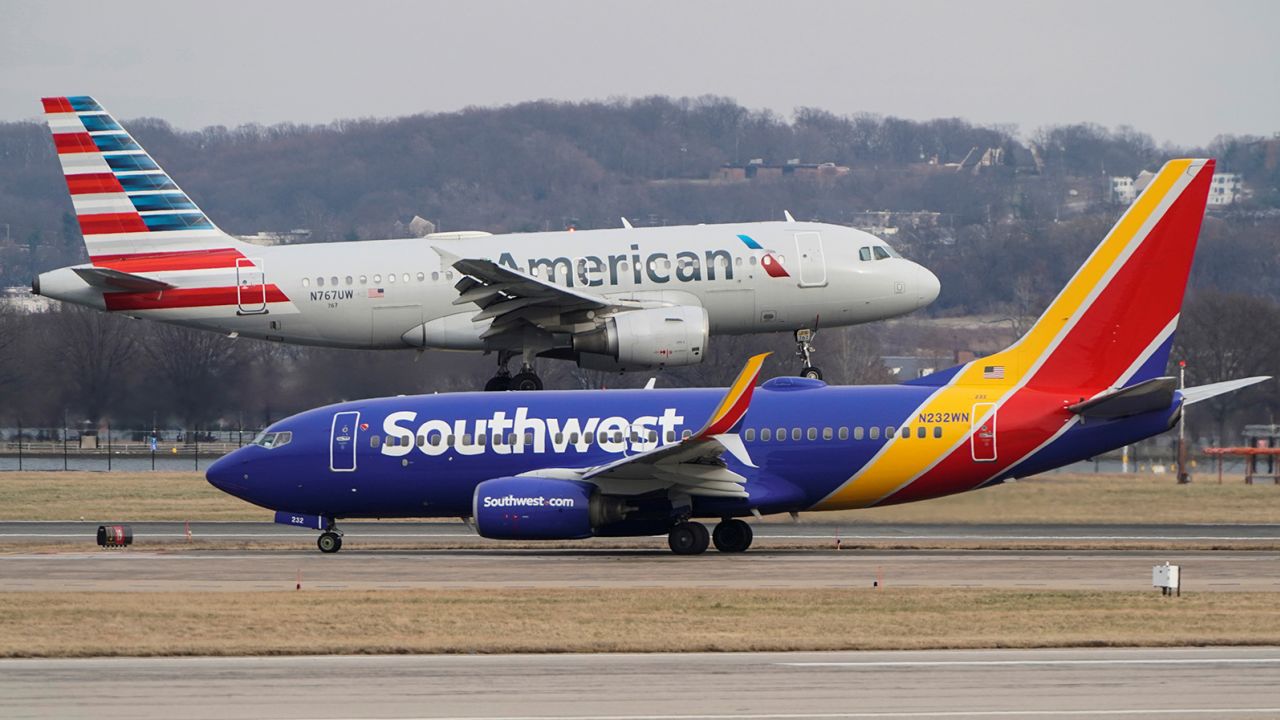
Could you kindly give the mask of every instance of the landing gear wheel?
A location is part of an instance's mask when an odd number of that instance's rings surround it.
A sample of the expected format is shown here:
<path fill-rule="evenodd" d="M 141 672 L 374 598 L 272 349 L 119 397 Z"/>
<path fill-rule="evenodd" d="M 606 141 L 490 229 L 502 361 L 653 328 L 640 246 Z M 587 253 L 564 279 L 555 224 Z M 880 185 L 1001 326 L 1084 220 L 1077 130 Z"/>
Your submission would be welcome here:
<path fill-rule="evenodd" d="M 802 361 L 802 368 L 800 372 L 800 377 L 818 380 L 822 379 L 821 371 L 812 364 L 812 356 L 814 351 L 813 344 L 816 334 L 817 318 L 815 317 L 814 329 L 802 328 L 795 331 L 794 336 L 796 344 L 796 356 Z"/>
<path fill-rule="evenodd" d="M 543 389 L 543 384 L 540 378 L 532 372 L 521 372 L 510 379 L 510 389 L 516 391 L 535 391 Z"/>
<path fill-rule="evenodd" d="M 712 537 L 716 549 L 725 553 L 740 553 L 746 551 L 752 543 L 753 537 L 753 530 L 749 524 L 739 519 L 726 519 L 716 525 Z"/>
<path fill-rule="evenodd" d="M 498 375 L 490 379 L 486 384 L 484 388 L 485 392 L 504 391 L 510 390 L 512 379 L 509 375 Z"/>
<path fill-rule="evenodd" d="M 696 522 L 685 522 L 677 525 L 670 530 L 668 538 L 669 547 L 676 555 L 697 555 L 706 551 L 710 543 L 710 535 L 705 526 Z"/>
<path fill-rule="evenodd" d="M 330 554 L 338 552 L 342 546 L 342 539 L 341 535 L 330 531 L 325 531 L 317 538 L 317 546 L 322 553 Z"/>
<path fill-rule="evenodd" d="M 800 377 L 815 380 L 822 380 L 823 376 L 819 368 L 811 366 L 806 366 L 801 369 Z"/>

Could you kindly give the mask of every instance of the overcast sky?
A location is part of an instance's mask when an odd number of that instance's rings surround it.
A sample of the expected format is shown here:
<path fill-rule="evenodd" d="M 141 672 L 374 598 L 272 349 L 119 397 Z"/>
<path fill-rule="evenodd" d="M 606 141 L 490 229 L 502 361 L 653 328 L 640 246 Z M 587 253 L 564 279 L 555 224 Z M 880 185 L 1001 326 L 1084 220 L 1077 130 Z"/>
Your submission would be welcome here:
<path fill-rule="evenodd" d="M 120 117 L 159 116 L 182 128 L 246 123 L 325 122 L 339 118 L 394 116 L 544 98 L 568 100 L 715 94 L 787 115 L 800 106 L 820 107 L 840 114 L 866 112 L 920 119 L 958 116 L 981 124 L 1014 123 L 1025 136 L 1041 125 L 1089 121 L 1112 127 L 1125 124 L 1182 146 L 1204 145 L 1221 133 L 1269 135 L 1280 130 L 1280 2 L 1219 0 L 946 2 L 715 2 L 636 0 L 625 2 L 399 2 L 310 0 L 306 2 L 104 2 L 4 0 L 0 8 L 0 120 L 36 118 L 44 95 L 90 94 Z"/>

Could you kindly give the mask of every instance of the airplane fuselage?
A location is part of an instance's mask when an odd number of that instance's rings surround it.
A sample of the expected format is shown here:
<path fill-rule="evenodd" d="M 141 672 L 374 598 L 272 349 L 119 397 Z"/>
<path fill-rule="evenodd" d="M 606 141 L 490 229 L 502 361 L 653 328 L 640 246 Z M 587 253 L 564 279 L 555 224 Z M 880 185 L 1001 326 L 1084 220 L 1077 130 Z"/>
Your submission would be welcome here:
<path fill-rule="evenodd" d="M 774 222 L 483 236 L 458 239 L 420 238 L 275 246 L 240 245 L 236 250 L 189 258 L 185 269 L 164 257 L 107 261 L 107 265 L 165 280 L 180 289 L 163 292 L 100 292 L 66 267 L 39 277 L 40 294 L 131 315 L 282 342 L 339 347 L 384 349 L 422 347 L 452 350 L 492 349 L 481 336 L 489 323 L 473 321 L 475 306 L 454 304 L 460 273 L 444 263 L 434 247 L 462 256 L 486 258 L 541 279 L 608 298 L 664 306 L 690 305 L 705 308 L 712 334 L 740 334 L 850 325 L 901 315 L 928 304 L 937 295 L 937 279 L 916 264 L 897 256 L 875 237 L 848 227 L 811 223 Z M 203 288 L 199 293 L 184 292 L 185 287 Z M 766 261 L 780 265 L 770 273 Z"/>

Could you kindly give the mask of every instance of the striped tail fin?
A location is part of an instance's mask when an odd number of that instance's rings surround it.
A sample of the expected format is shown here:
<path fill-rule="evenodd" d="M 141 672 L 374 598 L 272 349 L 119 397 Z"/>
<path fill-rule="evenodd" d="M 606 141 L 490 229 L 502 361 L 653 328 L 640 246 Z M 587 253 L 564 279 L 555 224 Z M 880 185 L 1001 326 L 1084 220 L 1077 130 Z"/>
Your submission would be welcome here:
<path fill-rule="evenodd" d="M 219 229 L 102 106 L 90 96 L 44 97 L 44 109 L 90 259 L 93 265 L 119 267 L 121 261 L 146 259 L 150 264 L 176 259 L 179 265 L 189 265 L 198 257 L 220 249 L 225 256 L 242 244 Z"/>

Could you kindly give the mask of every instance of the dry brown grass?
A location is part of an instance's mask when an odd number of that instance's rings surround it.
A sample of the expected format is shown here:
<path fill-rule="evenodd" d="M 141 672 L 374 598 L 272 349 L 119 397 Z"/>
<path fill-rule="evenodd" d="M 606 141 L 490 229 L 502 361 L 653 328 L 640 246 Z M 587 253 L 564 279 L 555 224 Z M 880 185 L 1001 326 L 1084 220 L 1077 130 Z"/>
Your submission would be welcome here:
<path fill-rule="evenodd" d="M 1280 523 L 1280 487 L 1273 485 L 1245 485 L 1237 476 L 1221 486 L 1206 474 L 1190 485 L 1176 485 L 1171 476 L 1049 474 L 993 488 L 918 503 L 862 510 L 805 514 L 803 519 L 817 522 L 843 520 L 859 524 L 902 523 Z M 217 491 L 198 473 L 0 472 L 0 520 L 184 520 L 267 520 L 269 512 Z"/>
<path fill-rule="evenodd" d="M 268 512 L 222 492 L 208 484 L 201 472 L 71 472 L 0 472 L 0 520 L 77 520 L 82 518 L 89 521 L 198 520 L 269 520 Z"/>
<path fill-rule="evenodd" d="M 638 590 L 546 591 L 541 590 L 198 593 L 0 593 L 0 657 L 292 654 L 733 651 L 1100 646 L 1256 645 L 1280 643 L 1280 606 L 1272 593 L 1205 593 L 1165 599 L 1157 593 L 952 590 Z"/>
<path fill-rule="evenodd" d="M 986 489 L 916 503 L 858 510 L 803 515 L 815 521 L 844 520 L 857 523 L 993 523 L 1001 524 L 1082 523 L 1120 524 L 1235 523 L 1280 523 L 1280 485 L 1246 485 L 1238 475 L 1218 486 L 1215 475 L 1200 474 L 1192 484 L 1178 485 L 1172 475 L 1069 474 L 1063 473 L 1042 475 Z"/>

